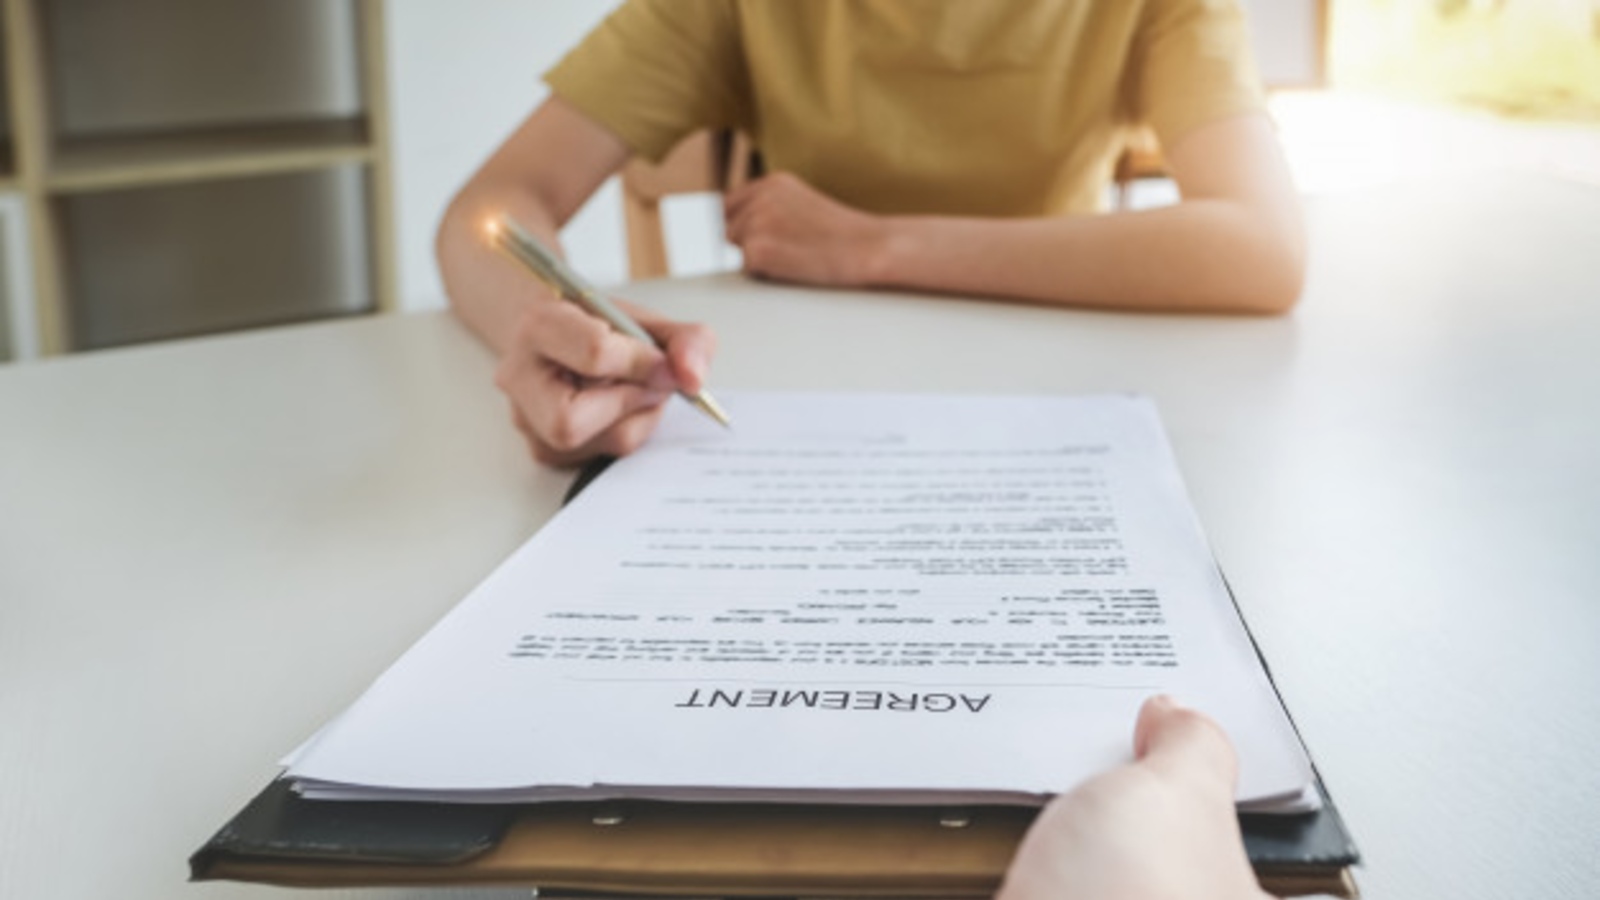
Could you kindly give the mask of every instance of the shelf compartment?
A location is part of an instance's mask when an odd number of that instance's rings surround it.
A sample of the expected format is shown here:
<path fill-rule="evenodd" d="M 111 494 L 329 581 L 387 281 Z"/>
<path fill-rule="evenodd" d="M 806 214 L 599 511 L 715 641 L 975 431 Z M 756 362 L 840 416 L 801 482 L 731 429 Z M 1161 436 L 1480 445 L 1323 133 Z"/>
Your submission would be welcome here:
<path fill-rule="evenodd" d="M 61 196 L 56 202 L 65 264 L 63 272 L 72 349 L 92 349 L 259 326 L 369 312 L 376 309 L 367 241 L 367 168 L 350 164 L 332 169 Z"/>
<path fill-rule="evenodd" d="M 9 362 L 17 358 L 18 354 L 14 332 L 18 331 L 14 323 L 17 311 L 14 305 L 19 301 L 7 288 L 10 281 L 8 272 L 0 271 L 0 365 Z M 9 223 L 0 219 L 0 241 L 15 239 L 8 231 Z M 0 253 L 0 267 L 6 267 L 7 263 L 4 253 Z"/>
<path fill-rule="evenodd" d="M 371 161 L 373 153 L 361 119 L 218 128 L 177 132 L 110 135 L 61 139 L 57 144 L 47 183 L 52 190 L 65 193 L 292 172 Z"/>
<path fill-rule="evenodd" d="M 348 118 L 361 114 L 360 19 L 353 0 L 68 0 L 32 0 L 39 13 L 46 56 L 52 127 L 57 137 L 67 138 L 105 133 L 184 130 L 290 121 Z"/>
<path fill-rule="evenodd" d="M 45 181 L 51 191 L 74 192 L 290 172 L 368 161 L 373 153 L 363 100 L 361 19 L 356 0 L 130 0 L 31 0 L 39 13 L 40 35 L 45 48 L 49 134 Z"/>
<path fill-rule="evenodd" d="M 37 357 L 35 314 L 33 303 L 32 276 L 27 229 L 22 198 L 14 193 L 0 193 L 0 362 L 30 359 Z"/>

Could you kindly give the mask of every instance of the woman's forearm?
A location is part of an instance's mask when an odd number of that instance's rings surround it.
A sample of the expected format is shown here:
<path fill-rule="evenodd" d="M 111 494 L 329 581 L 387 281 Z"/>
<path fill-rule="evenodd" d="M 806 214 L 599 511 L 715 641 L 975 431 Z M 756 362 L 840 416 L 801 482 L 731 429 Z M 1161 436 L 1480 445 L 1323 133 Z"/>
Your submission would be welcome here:
<path fill-rule="evenodd" d="M 525 121 L 473 176 L 450 203 L 436 236 L 435 251 L 452 310 L 498 354 L 504 352 L 527 304 L 548 298 L 545 287 L 499 256 L 488 241 L 488 224 L 500 215 L 510 215 L 548 246 L 559 249 L 558 231 L 605 179 L 619 169 L 628 157 L 628 150 L 618 138 L 557 98 L 549 99 Z"/>
<path fill-rule="evenodd" d="M 1228 199 L 1190 201 L 1156 210 L 1106 215 L 1032 219 L 979 219 L 918 216 L 885 218 L 883 236 L 866 267 L 871 281 L 882 286 L 1013 297 L 1053 303 L 1129 309 L 1273 314 L 1288 310 L 1300 295 L 1305 265 L 1303 239 L 1297 224 Z"/>
<path fill-rule="evenodd" d="M 1184 200 L 1173 206 L 1140 212 L 1019 219 L 878 215 L 855 209 L 825 195 L 793 174 L 779 172 L 734 190 L 726 203 L 727 234 L 743 250 L 745 269 L 763 277 L 822 285 L 894 287 L 1122 309 L 1279 314 L 1294 305 L 1303 284 L 1306 250 L 1300 204 L 1276 138 L 1266 117 L 1251 113 L 1201 126 L 1175 143 L 1166 159 Z"/>
<path fill-rule="evenodd" d="M 544 287 L 501 259 L 488 240 L 488 226 L 498 215 L 509 214 L 547 245 L 559 248 L 558 227 L 553 215 L 537 197 L 512 185 L 499 185 L 492 182 L 469 184 L 449 206 L 436 237 L 436 255 L 452 309 L 473 332 L 498 354 L 503 352 L 526 304 L 537 298 Z"/>

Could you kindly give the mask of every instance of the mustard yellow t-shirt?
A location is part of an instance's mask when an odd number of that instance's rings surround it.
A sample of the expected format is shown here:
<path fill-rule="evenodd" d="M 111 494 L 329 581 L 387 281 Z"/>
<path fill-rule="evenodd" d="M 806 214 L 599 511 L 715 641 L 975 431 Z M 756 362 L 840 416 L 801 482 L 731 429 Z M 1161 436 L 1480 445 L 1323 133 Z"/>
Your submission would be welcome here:
<path fill-rule="evenodd" d="M 689 133 L 707 127 L 736 127 L 750 132 L 770 171 L 790 171 L 841 202 L 873 212 L 1014 216 L 1094 211 L 1131 126 L 1147 124 L 1166 147 L 1196 126 L 1263 106 L 1242 13 L 1234 0 L 630 0 L 544 76 L 554 93 L 620 137 L 636 153 L 657 160 Z"/>

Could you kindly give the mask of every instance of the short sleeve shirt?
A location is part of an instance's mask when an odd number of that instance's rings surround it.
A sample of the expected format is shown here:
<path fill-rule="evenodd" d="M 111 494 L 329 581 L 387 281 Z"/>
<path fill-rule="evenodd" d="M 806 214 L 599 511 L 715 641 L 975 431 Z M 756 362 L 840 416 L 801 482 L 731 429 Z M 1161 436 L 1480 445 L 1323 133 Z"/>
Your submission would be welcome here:
<path fill-rule="evenodd" d="M 637 154 L 658 160 L 685 136 L 699 129 L 733 127 L 750 133 L 770 170 L 790 171 L 829 195 L 856 208 L 878 213 L 1016 216 L 1088 212 L 1097 209 L 1113 164 L 1133 127 L 1148 126 L 1166 147 L 1199 125 L 1263 108 L 1244 17 L 1235 0 L 629 0 L 544 76 L 554 93 L 619 137 Z"/>

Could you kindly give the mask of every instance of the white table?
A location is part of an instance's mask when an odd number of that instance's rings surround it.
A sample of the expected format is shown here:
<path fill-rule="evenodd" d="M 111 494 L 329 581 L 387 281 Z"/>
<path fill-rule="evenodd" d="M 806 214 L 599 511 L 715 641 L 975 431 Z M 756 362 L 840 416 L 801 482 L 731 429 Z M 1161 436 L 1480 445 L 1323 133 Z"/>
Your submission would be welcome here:
<path fill-rule="evenodd" d="M 1200 514 L 1291 709 L 1368 861 L 1359 879 L 1370 898 L 1588 897 L 1600 890 L 1600 242 L 1600 191 L 1511 176 L 1313 200 L 1314 263 L 1306 300 L 1289 319 L 1114 315 L 958 300 L 775 288 L 729 277 L 635 285 L 622 293 L 674 314 L 713 321 L 724 337 L 713 385 L 742 388 L 1149 392 L 1159 402 Z M 118 351 L 0 369 L 0 899 L 286 896 L 267 887 L 184 884 L 186 856 L 275 773 L 274 759 L 339 710 L 554 509 L 569 477 L 528 463 L 490 386 L 491 359 L 443 314 L 341 322 Z M 422 895 L 422 891 L 318 893 L 372 898 Z"/>

